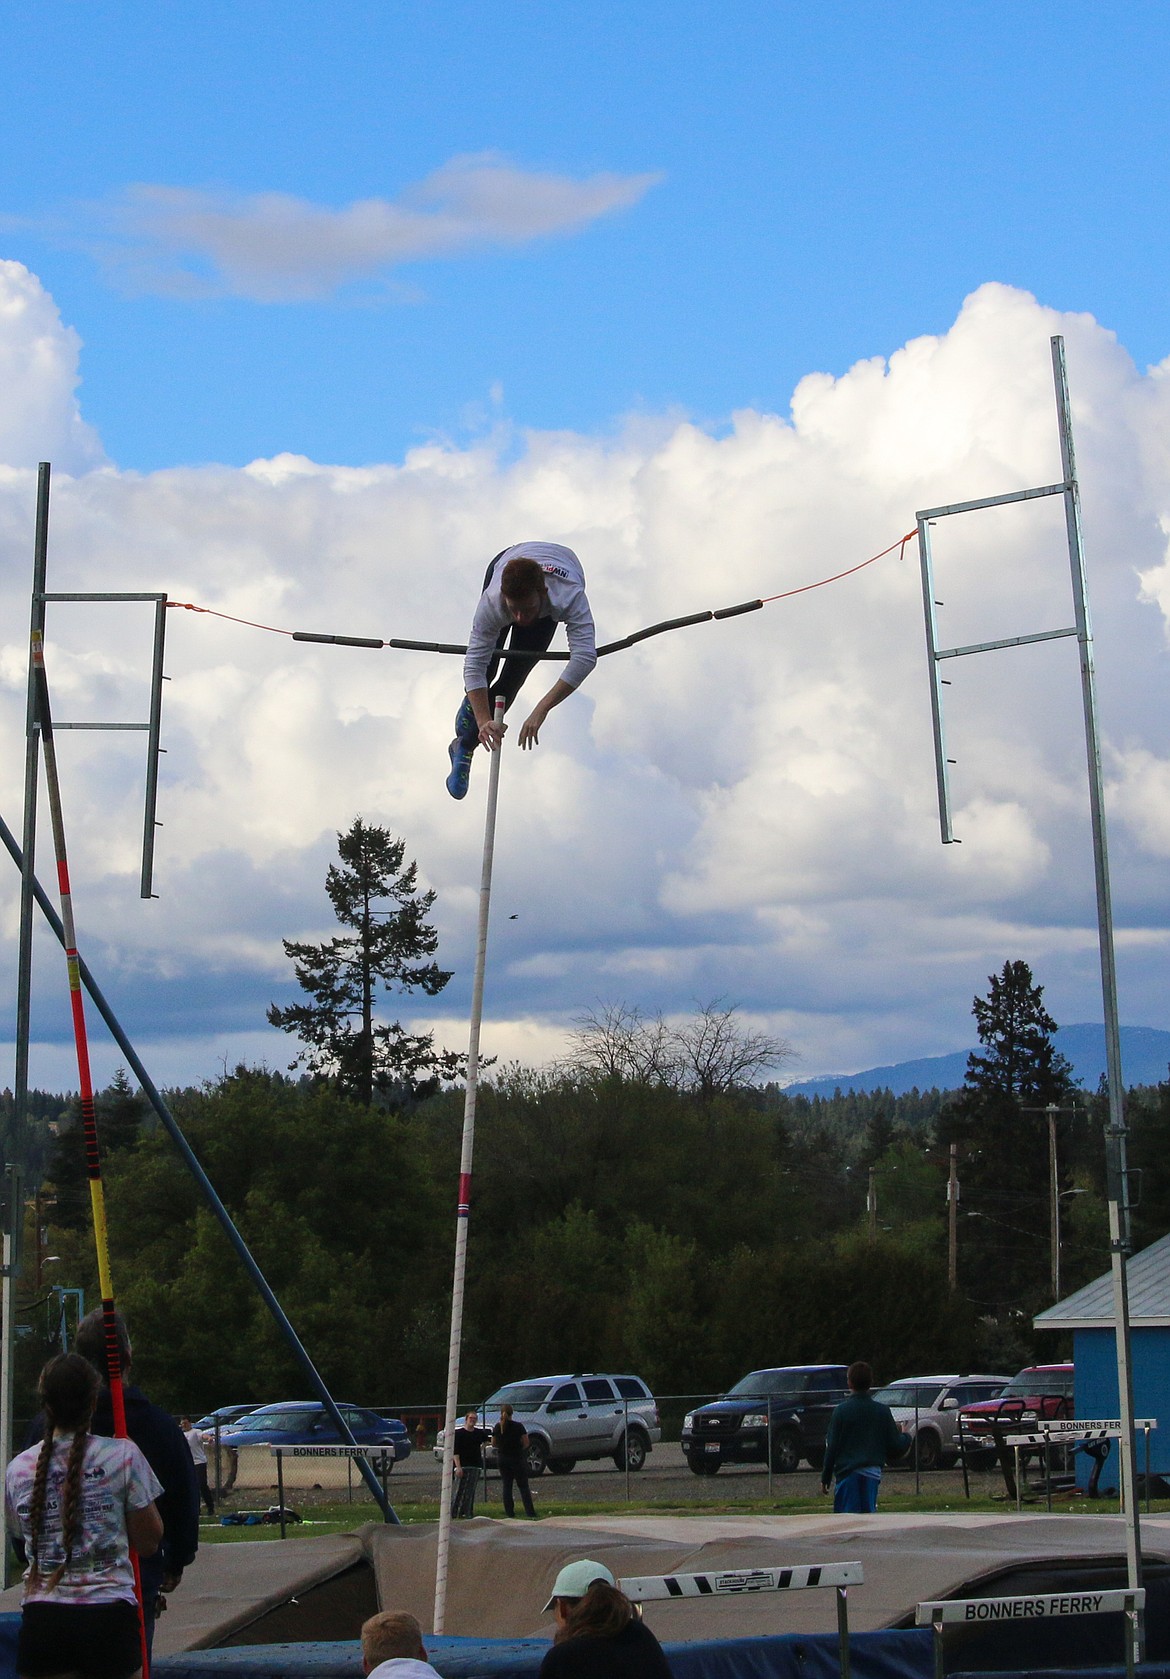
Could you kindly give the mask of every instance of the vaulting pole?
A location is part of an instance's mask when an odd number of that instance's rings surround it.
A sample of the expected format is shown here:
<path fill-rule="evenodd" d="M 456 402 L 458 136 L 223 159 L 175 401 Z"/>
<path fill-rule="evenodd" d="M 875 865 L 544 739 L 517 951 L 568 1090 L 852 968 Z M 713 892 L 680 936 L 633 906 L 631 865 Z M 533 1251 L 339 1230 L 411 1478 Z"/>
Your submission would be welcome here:
<path fill-rule="evenodd" d="M 499 746 L 491 753 L 480 890 L 477 946 L 474 971 L 458 1197 L 442 1474 L 441 1478 L 433 1630 L 436 1637 L 444 1632 L 450 1540 L 454 1442 L 457 1416 L 463 1306 L 478 1077 L 480 1033 L 482 1013 L 501 750 Z M 502 727 L 504 701 L 496 699 L 494 722 Z"/>
<path fill-rule="evenodd" d="M 43 636 L 39 630 L 32 631 L 31 654 L 35 686 L 35 709 L 44 761 L 58 881 L 71 1008 L 79 1081 L 80 1105 L 106 1347 L 107 1376 L 116 1438 L 128 1439 L 121 1367 L 121 1351 L 117 1330 L 99 1146 L 77 942 L 73 915 L 60 788 L 43 655 Z M 142 1584 L 138 1555 L 131 1549 L 138 1612 L 143 1674 L 149 1674 L 149 1658 Z"/>

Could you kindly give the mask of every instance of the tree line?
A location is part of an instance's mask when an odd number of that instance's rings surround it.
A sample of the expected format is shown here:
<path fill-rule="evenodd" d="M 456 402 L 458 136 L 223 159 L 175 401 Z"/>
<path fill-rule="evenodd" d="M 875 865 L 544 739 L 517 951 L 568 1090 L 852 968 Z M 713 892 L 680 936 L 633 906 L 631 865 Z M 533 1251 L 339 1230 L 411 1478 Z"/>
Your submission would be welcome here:
<path fill-rule="evenodd" d="M 619 1004 L 582 1017 L 563 1063 L 541 1070 L 489 1067 L 479 1097 L 463 1357 L 463 1395 L 478 1400 L 504 1380 L 564 1369 L 634 1369 L 660 1393 L 712 1393 L 759 1365 L 868 1357 L 881 1379 L 936 1369 L 1010 1369 L 1067 1350 L 1031 1332 L 1031 1314 L 1048 1303 L 1048 1102 L 1058 1107 L 1058 1161 L 1066 1205 L 1062 1270 L 1067 1291 L 1107 1268 L 1102 1097 L 1077 1092 L 1050 1039 L 1055 1028 L 1026 963 L 1008 962 L 974 1006 L 980 1041 L 962 1091 L 791 1096 L 764 1076 L 782 1065 L 787 1045 L 746 1028 L 731 1005 L 712 1001 L 680 1024 Z M 309 1061 L 306 1071 L 239 1067 L 208 1084 L 168 1094 L 172 1110 L 333 1392 L 353 1402 L 403 1406 L 437 1401 L 444 1389 L 462 1102 L 457 1063 L 377 1017 L 378 986 L 441 988 L 425 915 L 431 904 L 408 873 L 402 897 L 368 891 L 381 869 L 403 884 L 404 852 L 367 827 L 341 856 L 343 872 L 374 861 L 375 879 L 329 894 L 340 919 L 357 922 L 335 947 L 287 946 L 307 996 L 325 997 L 339 1046 L 326 1030 L 297 1031 Z M 141 1096 L 121 1074 L 98 1101 L 115 1283 L 135 1334 L 137 1372 L 156 1399 L 176 1409 L 303 1396 L 303 1382 L 221 1231 Z M 31 1105 L 24 1138 L 7 1137 L 43 1181 L 54 1283 L 96 1293 L 80 1135 L 68 1100 L 44 1095 Z M 1170 1083 L 1128 1093 L 1132 1165 L 1144 1169 L 1138 1245 L 1170 1229 Z M 946 1183 L 951 1142 L 958 1144 L 962 1189 L 957 1290 L 948 1285 Z M 23 1298 L 30 1325 L 39 1322 L 26 1261 Z M 367 962 L 374 926 L 391 962 Z"/>

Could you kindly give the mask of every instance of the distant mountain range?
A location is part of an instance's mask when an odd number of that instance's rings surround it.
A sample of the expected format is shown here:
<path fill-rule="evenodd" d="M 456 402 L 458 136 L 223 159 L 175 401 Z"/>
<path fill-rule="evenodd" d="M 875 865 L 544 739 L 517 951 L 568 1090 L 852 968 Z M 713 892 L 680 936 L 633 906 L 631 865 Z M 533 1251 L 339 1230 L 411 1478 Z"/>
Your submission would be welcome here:
<path fill-rule="evenodd" d="M 835 1074 L 787 1084 L 785 1093 L 830 1097 L 835 1091 L 864 1093 L 887 1089 L 899 1096 L 916 1089 L 958 1089 L 963 1083 L 969 1051 L 963 1050 L 944 1055 L 918 1059 L 849 1074 Z M 1123 1077 L 1127 1087 L 1166 1081 L 1170 1064 L 1170 1031 L 1152 1028 L 1123 1026 L 1120 1030 Z M 1089 1092 L 1096 1089 L 1106 1066 L 1104 1025 L 1084 1023 L 1059 1028 L 1053 1037 L 1057 1047 L 1073 1066 L 1075 1079 Z"/>

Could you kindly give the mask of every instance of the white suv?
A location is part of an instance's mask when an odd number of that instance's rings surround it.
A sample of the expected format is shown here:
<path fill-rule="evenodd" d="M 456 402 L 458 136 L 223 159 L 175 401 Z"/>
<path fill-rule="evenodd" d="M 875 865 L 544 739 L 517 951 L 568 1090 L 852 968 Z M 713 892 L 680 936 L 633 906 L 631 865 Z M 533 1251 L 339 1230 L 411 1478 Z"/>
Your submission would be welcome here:
<path fill-rule="evenodd" d="M 555 1474 L 568 1474 L 579 1460 L 612 1457 L 618 1469 L 640 1470 L 661 1433 L 657 1404 L 645 1383 L 637 1376 L 578 1373 L 530 1379 L 503 1386 L 480 1407 L 481 1426 L 491 1429 L 498 1420 L 501 1405 L 511 1403 L 515 1415 L 530 1437 L 527 1455 L 529 1475 L 540 1476 L 546 1468 Z M 440 1431 L 434 1448 L 437 1459 L 442 1457 L 445 1431 Z M 493 1454 L 489 1445 L 486 1454 L 490 1462 Z"/>
<path fill-rule="evenodd" d="M 997 1397 L 1010 1380 L 1007 1376 L 974 1374 L 904 1378 L 874 1393 L 873 1397 L 891 1408 L 899 1429 L 915 1441 L 915 1452 L 908 1461 L 916 1461 L 921 1470 L 933 1469 L 958 1456 L 957 1428 L 959 1413 L 964 1407 Z"/>

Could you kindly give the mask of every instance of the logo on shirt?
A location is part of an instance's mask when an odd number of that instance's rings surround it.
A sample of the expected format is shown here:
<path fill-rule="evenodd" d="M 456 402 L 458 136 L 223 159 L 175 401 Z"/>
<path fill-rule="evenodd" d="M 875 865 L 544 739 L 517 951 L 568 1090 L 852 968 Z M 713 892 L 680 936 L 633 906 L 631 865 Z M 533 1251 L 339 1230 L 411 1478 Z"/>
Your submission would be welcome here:
<path fill-rule="evenodd" d="M 547 575 L 555 576 L 567 582 L 572 580 L 571 575 L 565 568 L 550 562 L 546 563 L 542 562 L 541 567 L 542 571 Z"/>

